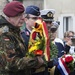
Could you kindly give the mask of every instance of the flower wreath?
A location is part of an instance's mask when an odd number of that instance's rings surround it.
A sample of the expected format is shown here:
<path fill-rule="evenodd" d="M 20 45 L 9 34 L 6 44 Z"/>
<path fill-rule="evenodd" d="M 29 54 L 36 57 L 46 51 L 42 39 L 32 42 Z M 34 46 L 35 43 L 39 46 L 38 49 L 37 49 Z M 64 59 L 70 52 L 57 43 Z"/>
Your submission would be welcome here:
<path fill-rule="evenodd" d="M 70 54 L 66 54 L 64 55 L 60 58 L 58 60 L 59 65 L 58 63 L 58 69 L 59 69 L 62 75 L 69 75 L 70 72 L 74 71 L 74 66 L 75 58 Z"/>
<path fill-rule="evenodd" d="M 33 57 L 38 56 L 42 56 L 42 58 L 43 58 L 45 62 L 50 60 L 50 48 L 49 47 L 50 43 L 48 35 L 48 30 L 47 30 L 45 22 L 40 19 L 39 19 L 37 20 L 36 21 L 34 27 L 31 33 L 29 43 L 27 56 Z"/>

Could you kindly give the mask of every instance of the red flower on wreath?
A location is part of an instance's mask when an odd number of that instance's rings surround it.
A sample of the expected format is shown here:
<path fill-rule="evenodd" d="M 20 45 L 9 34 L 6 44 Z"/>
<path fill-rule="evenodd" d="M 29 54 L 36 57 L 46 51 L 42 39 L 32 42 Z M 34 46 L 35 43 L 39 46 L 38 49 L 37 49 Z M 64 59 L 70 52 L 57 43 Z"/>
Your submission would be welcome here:
<path fill-rule="evenodd" d="M 37 50 L 33 52 L 35 53 L 33 54 L 38 55 L 43 55 L 43 51 L 41 50 Z"/>
<path fill-rule="evenodd" d="M 65 57 L 65 62 L 68 63 L 72 62 L 73 61 L 73 57 L 72 56 L 69 56 Z"/>

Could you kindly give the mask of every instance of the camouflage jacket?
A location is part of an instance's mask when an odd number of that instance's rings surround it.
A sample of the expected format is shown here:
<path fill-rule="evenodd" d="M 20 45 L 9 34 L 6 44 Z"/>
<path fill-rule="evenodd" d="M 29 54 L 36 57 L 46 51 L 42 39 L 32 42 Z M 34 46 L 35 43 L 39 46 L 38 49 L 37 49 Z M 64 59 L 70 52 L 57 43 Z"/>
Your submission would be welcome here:
<path fill-rule="evenodd" d="M 27 50 L 24 48 L 26 48 L 24 43 L 20 35 L 20 30 L 17 28 L 13 26 L 4 19 L 4 17 L 1 17 L 0 20 L 0 75 L 8 75 L 8 73 L 14 73 L 11 75 L 25 75 L 27 74 L 22 74 L 23 72 L 25 71 L 21 72 L 21 74 L 19 73 L 21 71 L 27 69 L 26 66 L 27 68 L 27 64 L 24 62 L 30 61 L 26 58 L 25 60 L 25 57 L 24 57 Z"/>

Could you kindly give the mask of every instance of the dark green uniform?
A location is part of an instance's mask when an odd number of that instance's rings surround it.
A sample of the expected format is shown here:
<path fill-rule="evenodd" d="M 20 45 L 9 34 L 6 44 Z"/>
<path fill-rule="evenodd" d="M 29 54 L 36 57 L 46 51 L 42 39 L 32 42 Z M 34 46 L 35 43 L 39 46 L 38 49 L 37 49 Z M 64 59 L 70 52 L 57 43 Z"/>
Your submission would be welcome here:
<path fill-rule="evenodd" d="M 29 75 L 26 73 L 30 73 L 31 72 L 27 69 L 30 69 L 31 65 L 33 67 L 35 66 L 33 65 L 34 63 L 36 66 L 37 62 L 36 57 L 35 59 L 31 59 L 26 57 L 24 57 L 27 50 L 26 51 L 25 45 L 20 35 L 20 29 L 19 29 L 15 27 L 9 23 L 8 23 L 4 17 L 0 16 L 0 75 Z M 32 61 L 31 63 L 31 64 L 29 64 L 30 62 L 28 61 Z M 33 61 L 33 64 L 32 64 L 32 63 Z"/>

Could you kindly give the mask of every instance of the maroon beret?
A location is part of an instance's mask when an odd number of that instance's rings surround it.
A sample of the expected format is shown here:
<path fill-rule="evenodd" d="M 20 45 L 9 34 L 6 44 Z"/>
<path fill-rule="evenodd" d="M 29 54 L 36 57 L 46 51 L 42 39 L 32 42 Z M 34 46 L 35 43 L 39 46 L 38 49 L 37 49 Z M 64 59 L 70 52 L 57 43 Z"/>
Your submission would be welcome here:
<path fill-rule="evenodd" d="M 13 17 L 19 14 L 24 12 L 24 7 L 22 3 L 18 1 L 13 1 L 7 4 L 6 5 L 3 10 L 4 14 L 9 17 Z"/>

